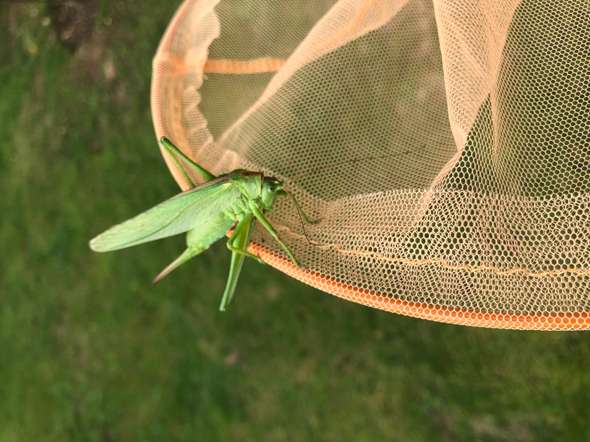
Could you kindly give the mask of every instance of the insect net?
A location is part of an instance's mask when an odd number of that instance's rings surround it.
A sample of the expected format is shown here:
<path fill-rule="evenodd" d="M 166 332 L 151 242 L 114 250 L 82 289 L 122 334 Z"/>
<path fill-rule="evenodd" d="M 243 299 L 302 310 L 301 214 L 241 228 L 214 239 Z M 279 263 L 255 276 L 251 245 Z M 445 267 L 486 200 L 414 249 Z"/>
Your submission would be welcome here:
<path fill-rule="evenodd" d="M 308 284 L 345 299 L 400 314 L 457 324 L 520 329 L 590 329 L 590 3 L 583 0 L 338 0 L 186 0 L 169 25 L 154 60 L 152 107 L 157 136 L 167 135 L 191 157 L 219 174 L 239 167 L 279 177 L 307 211 L 322 222 L 303 228 L 292 202 L 282 198 L 269 217 L 304 266 L 297 268 L 287 261 L 276 244 L 259 228 L 253 235 L 252 249 L 271 265 Z M 174 164 L 167 163 L 178 183 L 187 188 Z"/>

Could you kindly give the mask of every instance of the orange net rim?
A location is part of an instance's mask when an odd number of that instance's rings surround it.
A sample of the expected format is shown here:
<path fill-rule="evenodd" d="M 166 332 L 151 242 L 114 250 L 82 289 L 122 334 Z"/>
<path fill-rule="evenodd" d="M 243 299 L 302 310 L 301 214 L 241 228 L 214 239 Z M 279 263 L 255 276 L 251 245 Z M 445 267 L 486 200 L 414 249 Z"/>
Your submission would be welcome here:
<path fill-rule="evenodd" d="M 455 307 L 447 307 L 424 303 L 409 301 L 346 284 L 315 271 L 296 266 L 289 260 L 263 245 L 252 242 L 249 248 L 250 252 L 260 256 L 265 263 L 294 278 L 308 285 L 346 300 L 393 313 L 416 318 L 451 324 L 491 328 L 556 331 L 561 330 L 586 330 L 590 328 L 590 312 L 581 312 L 526 314 L 494 313 Z"/>
<path fill-rule="evenodd" d="M 527 314 L 498 313 L 409 301 L 390 295 L 374 292 L 342 282 L 318 272 L 294 265 L 291 261 L 264 245 L 253 241 L 248 248 L 250 252 L 259 256 L 264 262 L 289 276 L 317 289 L 346 300 L 404 316 L 449 324 L 500 329 L 555 331 L 590 330 L 590 312 L 545 313 Z M 247 60 L 215 59 L 206 57 L 199 67 L 203 73 L 218 73 L 245 74 L 278 71 L 285 60 L 270 58 Z M 157 140 L 166 135 L 163 120 L 163 113 L 157 91 L 161 90 L 162 83 L 170 78 L 170 73 L 164 75 L 154 66 L 151 87 L 151 107 L 154 127 Z M 189 3 L 185 1 L 180 6 L 168 26 L 158 48 L 158 54 L 170 47 L 178 25 L 189 11 Z M 181 57 L 171 55 L 164 61 L 172 69 L 175 75 L 182 75 L 196 66 L 188 66 Z M 164 150 L 159 148 L 170 172 L 175 180 L 184 191 L 188 188 L 184 176 L 166 154 Z M 174 140 L 179 143 L 186 140 Z"/>

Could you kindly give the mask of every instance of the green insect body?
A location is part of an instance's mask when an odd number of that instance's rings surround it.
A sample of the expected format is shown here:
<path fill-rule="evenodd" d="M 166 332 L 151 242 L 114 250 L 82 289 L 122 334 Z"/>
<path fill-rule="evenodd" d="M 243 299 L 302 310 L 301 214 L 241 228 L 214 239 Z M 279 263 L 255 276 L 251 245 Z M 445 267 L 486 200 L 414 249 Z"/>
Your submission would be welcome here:
<path fill-rule="evenodd" d="M 166 138 L 161 138 L 161 144 L 171 156 L 192 188 L 169 199 L 133 218 L 111 228 L 94 238 L 90 243 L 91 249 L 98 252 L 112 251 L 129 247 L 186 232 L 186 248 L 182 254 L 158 274 L 153 282 L 157 282 L 184 263 L 206 250 L 215 242 L 223 237 L 233 226 L 233 232 L 226 245 L 232 253 L 229 275 L 219 309 L 224 311 L 232 299 L 245 257 L 250 257 L 262 262 L 260 258 L 247 252 L 252 225 L 256 220 L 274 238 L 295 265 L 300 265 L 288 246 L 283 242 L 265 214 L 272 209 L 277 196 L 284 195 L 293 196 L 284 191 L 282 182 L 275 178 L 265 176 L 261 173 L 238 170 L 216 177 L 186 156 Z M 201 177 L 206 183 L 198 185 L 193 181 L 186 168 L 190 169 Z M 309 222 L 314 223 L 301 210 L 294 198 L 292 198 L 300 215 Z"/>

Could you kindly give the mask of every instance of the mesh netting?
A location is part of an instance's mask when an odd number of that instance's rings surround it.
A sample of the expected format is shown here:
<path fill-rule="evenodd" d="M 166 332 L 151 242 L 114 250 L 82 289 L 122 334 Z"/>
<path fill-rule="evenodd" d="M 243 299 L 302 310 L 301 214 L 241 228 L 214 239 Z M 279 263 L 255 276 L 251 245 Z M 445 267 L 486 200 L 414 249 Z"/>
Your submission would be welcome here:
<path fill-rule="evenodd" d="M 296 0 L 284 1 L 246 0 L 186 0 L 172 20 L 154 60 L 152 103 L 157 136 L 167 135 L 190 156 L 218 174 L 240 167 L 264 172 L 283 180 L 309 213 L 323 221 L 306 227 L 310 242 L 303 233 L 295 208 L 286 200 L 278 203 L 270 218 L 305 267 L 297 269 L 283 257 L 275 242 L 257 229 L 252 248 L 270 264 L 311 285 L 341 297 L 392 312 L 451 323 L 506 328 L 547 329 L 590 329 L 590 2 L 582 0 L 479 0 Z M 176 180 L 184 187 L 183 177 L 169 164 Z"/>

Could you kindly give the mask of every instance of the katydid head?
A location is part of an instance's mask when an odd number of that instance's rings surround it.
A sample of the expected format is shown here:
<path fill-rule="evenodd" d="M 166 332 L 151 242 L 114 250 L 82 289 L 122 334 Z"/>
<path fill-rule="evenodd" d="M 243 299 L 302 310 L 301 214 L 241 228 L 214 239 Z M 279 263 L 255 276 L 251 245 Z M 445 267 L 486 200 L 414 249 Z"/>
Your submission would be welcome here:
<path fill-rule="evenodd" d="M 265 210 L 270 210 L 273 205 L 277 195 L 286 194 L 286 193 L 283 189 L 283 183 L 276 178 L 272 177 L 264 177 L 262 188 L 261 197 L 262 202 Z"/>
<path fill-rule="evenodd" d="M 268 188 L 271 191 L 275 193 L 282 191 L 284 186 L 282 182 L 278 179 L 273 177 L 269 177 L 265 176 L 264 178 L 264 182 L 263 186 Z"/>

